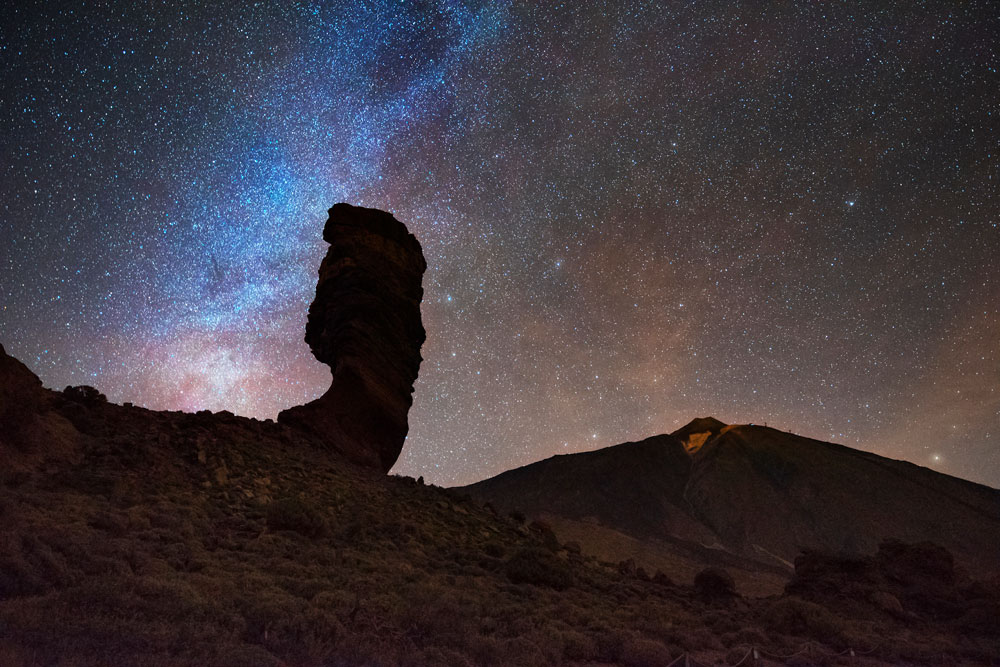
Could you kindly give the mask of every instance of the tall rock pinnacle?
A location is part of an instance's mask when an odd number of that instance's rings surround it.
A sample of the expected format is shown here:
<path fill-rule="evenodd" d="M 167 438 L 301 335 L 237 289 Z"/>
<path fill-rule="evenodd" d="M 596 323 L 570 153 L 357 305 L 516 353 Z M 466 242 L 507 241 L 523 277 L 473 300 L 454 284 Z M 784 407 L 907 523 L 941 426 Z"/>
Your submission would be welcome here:
<path fill-rule="evenodd" d="M 417 239 L 389 213 L 340 203 L 331 208 L 322 238 L 331 244 L 320 268 L 315 298 L 309 309 L 305 339 L 317 359 L 331 367 L 332 385 L 323 396 L 309 403 L 280 412 L 278 421 L 316 434 L 354 461 L 388 471 L 397 460 L 408 430 L 407 414 L 412 402 L 413 387 L 422 360 L 420 349 L 426 334 L 421 322 L 422 276 L 427 266 Z"/>

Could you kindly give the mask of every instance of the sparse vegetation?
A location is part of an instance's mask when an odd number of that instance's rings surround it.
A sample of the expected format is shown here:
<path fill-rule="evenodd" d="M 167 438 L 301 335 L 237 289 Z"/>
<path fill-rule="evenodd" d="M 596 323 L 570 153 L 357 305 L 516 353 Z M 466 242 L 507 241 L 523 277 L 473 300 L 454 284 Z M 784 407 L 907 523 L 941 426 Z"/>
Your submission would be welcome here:
<path fill-rule="evenodd" d="M 522 548 L 514 554 L 506 564 L 505 571 L 508 578 L 515 583 L 525 583 L 540 586 L 544 586 L 557 590 L 564 590 L 572 585 L 573 577 L 567 566 L 546 550 L 535 548 Z"/>
<path fill-rule="evenodd" d="M 792 597 L 787 597 L 774 602 L 764 610 L 763 619 L 767 628 L 778 634 L 812 638 L 817 640 L 839 644 L 842 640 L 846 624 L 825 608 L 817 604 Z"/>
<path fill-rule="evenodd" d="M 277 500 L 268 504 L 266 518 L 268 528 L 273 531 L 290 530 L 297 532 L 307 537 L 317 537 L 323 535 L 326 531 L 326 522 L 322 515 L 317 509 L 301 498 L 292 497 Z"/>
<path fill-rule="evenodd" d="M 813 639 L 830 652 L 839 647 L 875 648 L 868 665 L 946 654 L 957 664 L 986 664 L 1000 651 L 995 622 L 996 596 L 990 587 L 962 587 L 968 602 L 952 626 L 928 622 L 927 631 L 915 639 L 905 623 L 862 597 L 872 616 L 858 620 L 826 603 L 788 597 L 760 601 L 730 596 L 731 605 L 709 602 L 694 588 L 674 585 L 662 571 L 647 581 L 634 565 L 602 564 L 577 545 L 555 549 L 543 524 L 513 521 L 437 487 L 358 470 L 322 452 L 289 444 L 279 454 L 265 444 L 269 426 L 229 419 L 226 444 L 210 441 L 199 416 L 189 415 L 136 431 L 120 430 L 107 446 L 85 450 L 80 461 L 50 462 L 45 470 L 4 477 L 0 491 L 0 663 L 4 666 L 128 664 L 149 665 L 567 665 L 582 664 L 663 665 L 687 650 L 706 663 L 725 659 L 734 648 L 750 644 L 788 655 Z M 934 591 L 898 566 L 893 572 L 907 591 Z"/>
<path fill-rule="evenodd" d="M 695 576 L 694 585 L 697 592 L 704 600 L 712 602 L 724 602 L 734 599 L 737 594 L 733 577 L 722 568 L 711 567 L 703 570 Z"/>

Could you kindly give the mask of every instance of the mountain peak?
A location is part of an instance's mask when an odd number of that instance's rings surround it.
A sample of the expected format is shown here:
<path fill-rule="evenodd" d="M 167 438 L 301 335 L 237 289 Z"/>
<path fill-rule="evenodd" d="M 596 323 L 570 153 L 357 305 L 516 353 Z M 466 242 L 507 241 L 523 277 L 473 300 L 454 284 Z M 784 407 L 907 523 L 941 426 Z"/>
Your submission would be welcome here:
<path fill-rule="evenodd" d="M 997 528 L 1000 524 L 1000 491 L 878 455 L 753 424 L 727 425 L 713 417 L 702 417 L 669 435 L 541 461 L 464 488 L 474 497 L 505 510 L 515 508 L 530 516 L 544 518 L 562 539 L 578 541 L 586 550 L 612 562 L 632 558 L 650 571 L 657 568 L 691 576 L 706 566 L 733 567 L 740 581 L 766 595 L 778 589 L 802 549 L 851 554 L 870 553 L 885 539 L 919 542 L 932 540 L 948 550 L 965 569 L 996 576 L 1000 555 Z"/>
<path fill-rule="evenodd" d="M 686 425 L 670 434 L 683 443 L 688 454 L 694 454 L 710 439 L 716 436 L 727 428 L 727 424 L 713 417 L 709 416 L 694 419 Z"/>

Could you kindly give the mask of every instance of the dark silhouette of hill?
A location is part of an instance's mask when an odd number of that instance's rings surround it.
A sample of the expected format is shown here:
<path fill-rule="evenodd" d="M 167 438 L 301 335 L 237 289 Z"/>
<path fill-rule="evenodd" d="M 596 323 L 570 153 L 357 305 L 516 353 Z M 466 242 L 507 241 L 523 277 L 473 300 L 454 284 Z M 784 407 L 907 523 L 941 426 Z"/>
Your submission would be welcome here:
<path fill-rule="evenodd" d="M 565 513 L 583 507 L 592 530 L 609 522 L 634 535 L 635 544 L 655 543 L 667 525 L 685 555 L 660 572 L 607 560 L 559 537 L 545 524 L 502 515 L 462 493 L 383 473 L 400 450 L 423 329 L 411 315 L 422 265 L 417 244 L 388 213 L 334 208 L 330 220 L 346 215 L 363 225 L 348 230 L 324 270 L 310 316 L 310 344 L 333 369 L 333 386 L 325 396 L 276 422 L 242 418 L 227 412 L 190 414 L 111 404 L 95 387 L 45 388 L 29 368 L 0 349 L 0 665 L 7 667 L 128 665 L 269 667 L 364 665 L 665 665 L 686 656 L 707 664 L 735 665 L 755 648 L 769 655 L 809 654 L 829 664 L 834 654 L 863 649 L 862 665 L 946 663 L 989 665 L 1000 652 L 1000 596 L 995 582 L 969 580 L 941 546 L 892 543 L 852 560 L 813 551 L 797 563 L 796 580 L 779 597 L 749 598 L 742 584 L 775 573 L 734 551 L 700 545 L 702 539 L 728 535 L 723 500 L 695 499 L 704 514 L 696 519 L 682 481 L 696 478 L 704 492 L 725 488 L 714 470 L 698 470 L 703 459 L 726 471 L 758 456 L 755 448 L 716 451 L 708 437 L 697 452 L 686 440 L 667 435 L 590 454 L 544 462 L 546 488 L 533 496 L 539 506 L 556 490 L 563 492 Z M 910 474 L 927 488 L 947 488 L 953 498 L 939 516 L 957 507 L 989 517 L 991 496 L 955 483 Z M 765 456 L 760 472 L 723 475 L 753 491 L 757 474 L 771 480 L 775 463 Z M 793 472 L 777 466 L 785 489 L 794 489 L 810 468 L 796 458 Z M 531 468 L 512 472 L 511 480 L 531 480 Z M 700 567 L 690 586 L 679 582 L 694 565 Z M 387 419 L 375 428 L 363 427 L 380 414 Z M 585 477 L 590 488 L 567 496 Z M 835 592 L 853 591 L 849 606 Z"/>
<path fill-rule="evenodd" d="M 728 562 L 759 579 L 758 572 L 791 574 L 796 555 L 808 549 L 839 553 L 872 553 L 886 538 L 915 542 L 931 540 L 946 547 L 970 571 L 993 574 L 1000 570 L 1000 492 L 918 466 L 760 426 L 728 426 L 713 418 L 697 419 L 672 434 L 589 452 L 558 456 L 505 473 L 465 488 L 473 496 L 506 511 L 517 509 L 552 522 L 558 534 L 586 543 L 592 538 L 606 558 L 615 556 L 610 530 L 638 540 L 646 546 L 646 557 L 673 555 L 696 565 Z M 627 540 L 619 540 L 622 558 L 636 556 Z"/>

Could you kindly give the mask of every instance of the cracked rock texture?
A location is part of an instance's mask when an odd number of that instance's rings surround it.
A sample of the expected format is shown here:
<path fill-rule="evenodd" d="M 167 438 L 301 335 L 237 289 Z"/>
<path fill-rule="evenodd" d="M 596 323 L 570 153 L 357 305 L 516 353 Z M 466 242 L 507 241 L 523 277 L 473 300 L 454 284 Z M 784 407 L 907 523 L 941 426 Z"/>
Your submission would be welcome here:
<path fill-rule="evenodd" d="M 333 383 L 324 395 L 310 403 L 283 411 L 278 421 L 311 432 L 355 462 L 388 471 L 397 460 L 408 430 L 407 414 L 412 402 L 413 387 L 422 359 L 419 351 L 426 335 L 421 320 L 422 276 L 427 266 L 417 239 L 389 213 L 340 203 L 331 208 L 322 236 L 331 245 L 320 267 L 316 296 L 310 307 L 305 339 L 317 359 L 331 367 Z"/>

